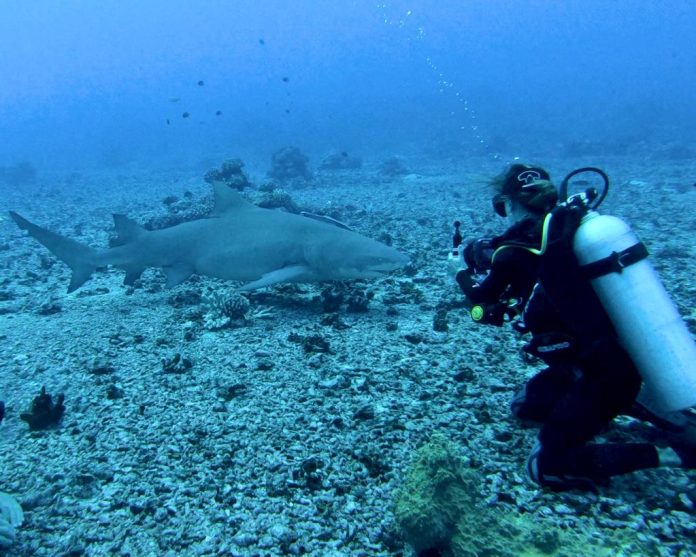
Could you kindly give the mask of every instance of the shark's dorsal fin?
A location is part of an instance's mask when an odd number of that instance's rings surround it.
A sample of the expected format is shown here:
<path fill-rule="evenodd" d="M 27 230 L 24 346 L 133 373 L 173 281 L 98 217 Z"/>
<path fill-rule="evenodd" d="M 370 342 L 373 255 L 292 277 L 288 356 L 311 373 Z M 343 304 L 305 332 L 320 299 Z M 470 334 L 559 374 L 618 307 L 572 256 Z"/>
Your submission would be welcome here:
<path fill-rule="evenodd" d="M 304 217 L 309 218 L 335 226 L 350 231 L 354 230 L 346 224 L 340 221 L 329 216 L 306 212 L 299 213 Z"/>
<path fill-rule="evenodd" d="M 137 222 L 121 214 L 113 214 L 114 225 L 117 233 L 117 238 L 111 242 L 111 246 L 120 246 L 132 242 L 146 232 Z"/>
<path fill-rule="evenodd" d="M 231 188 L 221 181 L 215 181 L 212 183 L 214 196 L 214 206 L 212 214 L 215 216 L 219 216 L 228 212 L 248 208 L 255 207 L 242 197 L 240 193 Z"/>

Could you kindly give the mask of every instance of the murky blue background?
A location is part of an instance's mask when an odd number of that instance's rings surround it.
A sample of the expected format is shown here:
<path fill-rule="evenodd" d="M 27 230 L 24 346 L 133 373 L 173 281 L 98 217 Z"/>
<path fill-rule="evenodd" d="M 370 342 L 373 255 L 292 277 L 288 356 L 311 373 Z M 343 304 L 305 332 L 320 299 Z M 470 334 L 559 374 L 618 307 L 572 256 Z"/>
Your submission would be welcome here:
<path fill-rule="evenodd" d="M 27 160 L 38 167 L 116 166 L 136 162 L 156 165 L 197 164 L 208 157 L 239 156 L 252 161 L 268 161 L 271 152 L 289 143 L 317 157 L 331 150 L 346 150 L 361 156 L 416 152 L 435 158 L 462 157 L 478 152 L 503 152 L 524 156 L 576 142 L 590 142 L 599 150 L 628 152 L 647 142 L 688 142 L 696 140 L 696 43 L 693 39 L 696 3 L 688 1 L 612 1 L 552 2 L 547 0 L 403 1 L 395 2 L 298 0 L 220 1 L 16 1 L 0 2 L 0 166 Z"/>

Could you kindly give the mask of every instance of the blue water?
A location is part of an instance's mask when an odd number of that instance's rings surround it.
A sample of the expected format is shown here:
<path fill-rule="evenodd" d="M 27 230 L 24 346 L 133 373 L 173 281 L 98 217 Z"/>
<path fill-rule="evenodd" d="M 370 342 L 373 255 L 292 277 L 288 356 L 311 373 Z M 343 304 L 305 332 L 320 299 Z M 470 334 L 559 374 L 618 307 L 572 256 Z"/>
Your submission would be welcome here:
<path fill-rule="evenodd" d="M 16 1 L 0 3 L 0 167 L 27 160 L 38 168 L 74 168 L 144 163 L 163 167 L 232 155 L 266 164 L 272 152 L 285 144 L 297 145 L 312 156 L 343 149 L 361 156 L 399 152 L 421 152 L 433 157 L 461 157 L 475 151 L 524 156 L 559 149 L 571 142 L 590 142 L 597 148 L 630 151 L 643 142 L 688 142 L 696 139 L 696 104 L 691 102 L 696 84 L 696 43 L 693 39 L 696 4 L 688 1 L 550 2 L 545 0 L 403 1 L 352 1 L 288 0 L 175 2 L 163 1 Z"/>
<path fill-rule="evenodd" d="M 558 555 L 693 555 L 694 490 L 683 470 L 650 471 L 621 477 L 596 499 L 542 492 L 522 477 L 536 431 L 523 429 L 510 419 L 508 402 L 536 368 L 518 356 L 521 336 L 480 327 L 459 306 L 462 296 L 445 271 L 455 219 L 461 220 L 465 240 L 500 234 L 508 224 L 493 216 L 488 181 L 515 158 L 545 166 L 557 184 L 570 170 L 592 163 L 610 174 L 613 186 L 602 210 L 632 222 L 693 334 L 696 146 L 696 3 L 692 0 L 358 0 L 0 0 L 0 399 L 5 402 L 0 489 L 19 499 L 28 513 L 10 555 L 158 555 L 400 555 L 405 536 L 393 527 L 395 492 L 403 484 L 414 456 L 434 432 L 445 434 L 484 478 L 472 490 L 504 519 L 495 525 L 468 511 L 482 535 L 474 544 L 559 545 Z M 412 258 L 408 270 L 354 290 L 358 304 L 370 300 L 370 313 L 323 313 L 323 284 L 250 294 L 251 316 L 243 325 L 217 328 L 204 301 L 233 291 L 236 284 L 195 277 L 174 290 L 163 290 L 164 278 L 148 270 L 136 288 L 124 287 L 122 270 L 99 272 L 76 294 L 65 294 L 71 271 L 15 226 L 7 210 L 94 248 L 108 245 L 114 212 L 156 226 L 206 214 L 206 173 L 232 158 L 243 159 L 257 202 L 280 184 L 300 208 L 338 218 L 365 235 L 389 242 Z M 59 427 L 34 437 L 19 416 L 45 385 L 50 394 L 65 393 L 66 415 Z M 309 170 L 296 182 L 268 174 L 273 154 L 285 146 L 297 147 L 309 160 Z M 319 167 L 324 156 L 345 152 L 365 165 L 342 173 Z M 432 330 L 444 306 L 450 332 Z M 616 438 L 640 439 L 624 420 Z M 179 354 L 194 366 L 170 375 Z M 326 341 L 331 351 L 306 350 L 313 340 Z M 403 166 L 403 172 L 385 172 L 385 162 Z M 284 232 L 260 227 L 263 237 Z"/>

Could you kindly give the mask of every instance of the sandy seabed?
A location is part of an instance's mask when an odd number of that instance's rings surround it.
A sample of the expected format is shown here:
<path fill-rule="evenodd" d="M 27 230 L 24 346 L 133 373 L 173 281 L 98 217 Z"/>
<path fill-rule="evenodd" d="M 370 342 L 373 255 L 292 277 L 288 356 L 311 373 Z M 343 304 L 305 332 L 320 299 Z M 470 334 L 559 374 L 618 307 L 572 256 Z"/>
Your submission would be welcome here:
<path fill-rule="evenodd" d="M 512 394 L 540 367 L 520 356 L 524 340 L 510 328 L 478 327 L 461 306 L 461 295 L 445 273 L 453 220 L 460 219 L 466 239 L 501 233 L 506 223 L 493 215 L 486 179 L 503 168 L 501 162 L 474 160 L 443 164 L 412 164 L 415 174 L 389 179 L 372 170 L 318 174 L 310 187 L 287 190 L 300 207 L 336 216 L 367 236 L 392 239 L 393 245 L 412 256 L 409 268 L 383 279 L 350 284 L 347 291 L 370 297 L 368 312 L 325 312 L 320 297 L 326 285 L 285 285 L 249 294 L 253 318 L 217 330 L 204 326 L 201 293 L 230 291 L 234 285 L 197 276 L 168 291 L 159 272 L 147 272 L 134 289 L 122 286 L 123 272 L 107 269 L 74 293 L 66 294 L 70 270 L 5 218 L 0 222 L 0 397 L 8 406 L 0 431 L 0 490 L 14 495 L 25 509 L 25 521 L 8 556 L 107 555 L 410 555 L 393 515 L 395 490 L 402 484 L 417 450 L 436 432 L 445 435 L 480 474 L 479 504 L 520 525 L 537 524 L 559 534 L 555 546 L 511 535 L 509 555 L 696 555 L 696 491 L 693 471 L 654 470 L 619 478 L 596 495 L 539 491 L 525 476 L 524 465 L 536 431 L 522 428 L 508 414 Z M 696 186 L 696 161 L 662 163 L 608 157 L 604 160 L 542 160 L 556 177 L 589 163 L 606 169 L 614 186 L 601 210 L 627 219 L 648 247 L 667 288 L 693 332 L 696 327 Z M 3 192 L 0 209 L 17 211 L 34 222 L 93 246 L 106 246 L 112 230 L 111 213 L 125 213 L 143 223 L 177 207 L 161 203 L 164 197 L 191 191 L 196 202 L 210 193 L 199 172 L 126 169 L 41 177 L 37 185 Z M 19 417 L 44 385 L 50 394 L 64 393 L 66 413 L 58 427 L 33 433 Z M 603 436 L 605 440 L 640 438 L 646 428 L 623 417 Z M 177 353 L 193 365 L 173 371 L 167 364 Z M 496 555 L 484 543 L 489 531 L 471 555 Z M 434 330 L 435 315 L 447 322 L 447 331 Z"/>

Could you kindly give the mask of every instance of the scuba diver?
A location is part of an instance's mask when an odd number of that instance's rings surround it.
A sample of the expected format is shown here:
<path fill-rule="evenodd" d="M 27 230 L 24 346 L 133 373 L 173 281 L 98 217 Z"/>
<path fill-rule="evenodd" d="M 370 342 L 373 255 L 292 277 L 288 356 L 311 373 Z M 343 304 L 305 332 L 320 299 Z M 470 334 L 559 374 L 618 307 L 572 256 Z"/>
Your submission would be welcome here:
<path fill-rule="evenodd" d="M 688 409 L 696 404 L 696 345 L 648 261 L 646 249 L 622 220 L 595 212 L 609 191 L 607 174 L 596 168 L 577 169 L 566 177 L 558 191 L 543 168 L 515 163 L 492 181 L 498 192 L 492 202 L 497 215 L 512 218 L 513 223 L 502 236 L 456 245 L 449 257 L 450 272 L 472 305 L 470 312 L 474 321 L 499 326 L 510 320 L 517 331 L 533 336 L 524 350 L 548 366 L 533 377 L 513 399 L 510 410 L 521 420 L 540 424 L 539 438 L 529 457 L 526 470 L 534 483 L 557 490 L 592 489 L 607 483 L 612 476 L 662 466 L 696 468 L 696 419 Z M 657 425 L 671 435 L 671 446 L 660 448 L 650 443 L 587 444 L 620 414 L 630 415 Z M 586 172 L 599 174 L 605 182 L 602 193 L 593 188 L 567 198 L 569 179 Z M 459 244 L 461 236 L 456 226 L 454 243 Z"/>

